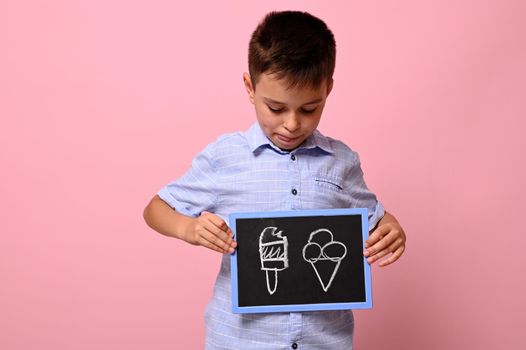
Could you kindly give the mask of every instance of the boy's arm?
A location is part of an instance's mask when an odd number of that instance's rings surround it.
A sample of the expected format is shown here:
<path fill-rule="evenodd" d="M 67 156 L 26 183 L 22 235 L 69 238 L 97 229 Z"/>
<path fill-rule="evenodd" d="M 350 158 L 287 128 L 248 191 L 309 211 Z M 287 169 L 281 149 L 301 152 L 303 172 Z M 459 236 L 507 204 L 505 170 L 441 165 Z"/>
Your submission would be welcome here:
<path fill-rule="evenodd" d="M 376 228 L 366 241 L 364 255 L 370 264 L 390 254 L 390 256 L 379 263 L 379 266 L 386 266 L 398 260 L 405 250 L 406 236 L 404 231 L 394 216 L 387 212 L 386 211 L 384 216 L 378 223 Z"/>
<path fill-rule="evenodd" d="M 148 226 L 160 233 L 167 236 L 180 239 L 194 245 L 201 245 L 221 253 L 233 253 L 237 243 L 233 239 L 233 233 L 225 222 L 218 216 L 204 211 L 199 217 L 195 218 L 181 214 L 172 208 L 158 196 L 156 194 L 144 210 L 143 216 Z"/>

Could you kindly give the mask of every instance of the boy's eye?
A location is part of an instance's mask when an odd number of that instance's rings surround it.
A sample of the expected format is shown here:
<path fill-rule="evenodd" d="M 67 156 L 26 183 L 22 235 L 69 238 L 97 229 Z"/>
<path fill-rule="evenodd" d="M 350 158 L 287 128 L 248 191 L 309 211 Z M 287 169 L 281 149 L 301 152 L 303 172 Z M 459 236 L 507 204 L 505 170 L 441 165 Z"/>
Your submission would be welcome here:
<path fill-rule="evenodd" d="M 271 112 L 275 113 L 279 113 L 283 111 L 285 109 L 281 108 L 274 108 L 269 105 L 267 105 L 267 106 Z"/>
<path fill-rule="evenodd" d="M 303 109 L 302 107 L 301 112 L 305 114 L 310 114 L 314 112 L 317 108 L 311 109 Z"/>

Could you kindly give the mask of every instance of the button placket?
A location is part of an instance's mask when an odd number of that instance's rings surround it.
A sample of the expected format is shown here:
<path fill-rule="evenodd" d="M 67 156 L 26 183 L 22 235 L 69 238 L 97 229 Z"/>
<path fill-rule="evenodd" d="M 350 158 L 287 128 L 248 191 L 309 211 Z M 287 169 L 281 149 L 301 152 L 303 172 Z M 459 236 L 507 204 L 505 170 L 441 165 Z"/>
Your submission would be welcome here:
<path fill-rule="evenodd" d="M 301 339 L 302 330 L 303 326 L 303 314 L 294 312 L 289 314 L 289 327 L 290 337 L 289 339 L 290 343 L 289 343 L 292 349 L 296 349 L 300 348 L 298 343 Z"/>
<path fill-rule="evenodd" d="M 291 172 L 291 176 L 290 191 L 292 199 L 291 204 L 291 209 L 300 209 L 300 183 L 301 179 L 300 178 L 299 163 L 296 154 L 292 153 L 289 156 L 290 161 L 289 162 L 289 169 Z"/>

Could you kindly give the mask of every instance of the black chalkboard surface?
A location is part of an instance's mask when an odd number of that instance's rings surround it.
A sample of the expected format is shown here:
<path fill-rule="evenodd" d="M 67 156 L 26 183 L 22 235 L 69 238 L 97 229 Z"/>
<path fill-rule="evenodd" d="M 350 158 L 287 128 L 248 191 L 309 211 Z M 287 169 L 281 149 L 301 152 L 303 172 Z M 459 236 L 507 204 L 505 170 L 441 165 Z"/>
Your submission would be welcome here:
<path fill-rule="evenodd" d="M 370 267 L 363 255 L 364 243 L 368 235 L 367 209 L 363 208 L 244 213 L 235 213 L 230 215 L 229 221 L 238 245 L 236 251 L 231 257 L 232 293 L 233 313 L 280 312 L 372 308 L 372 301 L 370 275 Z"/>

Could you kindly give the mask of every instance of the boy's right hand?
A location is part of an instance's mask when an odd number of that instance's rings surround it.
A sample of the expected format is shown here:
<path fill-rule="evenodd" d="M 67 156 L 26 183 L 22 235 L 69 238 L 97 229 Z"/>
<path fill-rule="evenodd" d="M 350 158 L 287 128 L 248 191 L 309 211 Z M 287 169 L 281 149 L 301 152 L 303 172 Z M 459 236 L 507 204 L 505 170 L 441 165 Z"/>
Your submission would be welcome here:
<path fill-rule="evenodd" d="M 237 245 L 233 238 L 233 233 L 226 223 L 217 215 L 207 212 L 202 212 L 200 216 L 192 219 L 186 229 L 185 236 L 187 242 L 194 245 L 200 245 L 221 253 L 233 253 L 235 248 Z"/>

